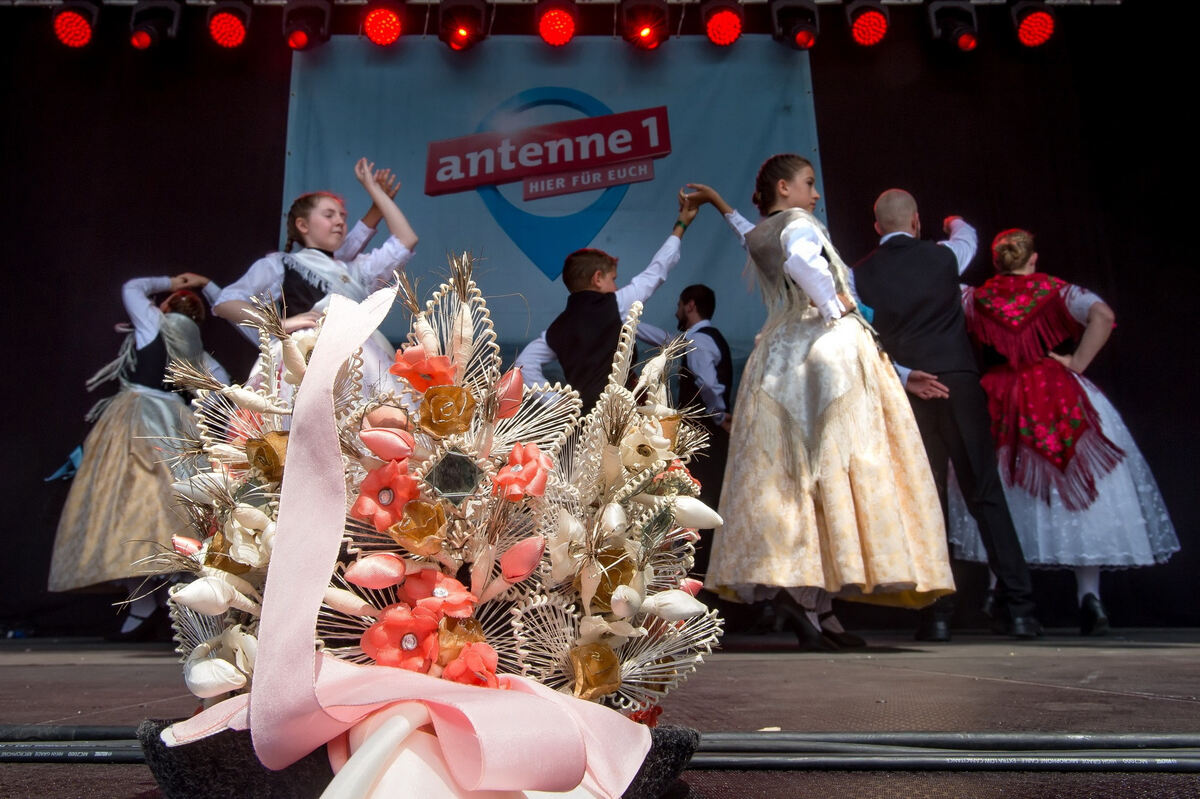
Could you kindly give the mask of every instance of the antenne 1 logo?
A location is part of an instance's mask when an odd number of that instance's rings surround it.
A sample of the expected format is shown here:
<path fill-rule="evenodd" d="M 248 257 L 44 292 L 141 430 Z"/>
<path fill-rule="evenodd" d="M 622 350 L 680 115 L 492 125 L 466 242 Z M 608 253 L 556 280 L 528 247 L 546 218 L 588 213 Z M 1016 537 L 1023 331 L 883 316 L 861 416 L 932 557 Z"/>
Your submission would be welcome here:
<path fill-rule="evenodd" d="M 667 109 L 660 107 L 617 113 L 589 94 L 565 87 L 539 87 L 518 93 L 489 112 L 472 135 L 429 143 L 424 192 L 430 196 L 476 189 L 501 229 L 550 280 L 558 278 L 565 254 L 591 243 L 624 198 L 629 183 L 653 179 L 653 160 L 671 153 Z M 528 212 L 504 197 L 497 186 L 523 181 L 522 201 L 604 188 L 600 196 L 578 212 L 546 217 Z M 581 118 L 511 130 L 498 130 L 501 120 L 510 121 L 515 115 L 543 106 L 561 106 L 585 115 Z"/>

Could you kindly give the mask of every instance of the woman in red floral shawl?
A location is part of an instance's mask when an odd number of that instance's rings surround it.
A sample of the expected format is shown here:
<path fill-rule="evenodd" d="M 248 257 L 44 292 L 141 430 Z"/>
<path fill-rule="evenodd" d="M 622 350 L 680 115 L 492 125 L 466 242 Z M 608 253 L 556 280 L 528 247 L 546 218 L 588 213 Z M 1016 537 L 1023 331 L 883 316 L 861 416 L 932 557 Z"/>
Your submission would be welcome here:
<path fill-rule="evenodd" d="M 997 274 L 980 287 L 963 291 L 968 330 L 976 343 L 1004 361 L 986 370 L 981 381 L 987 395 L 1006 498 L 1029 565 L 1075 568 L 1083 635 L 1101 635 L 1108 631 L 1108 618 L 1099 597 L 1100 568 L 1121 568 L 1165 562 L 1180 546 L 1153 476 L 1116 410 L 1083 372 L 1107 340 L 1114 325 L 1114 313 L 1096 294 L 1038 271 L 1033 235 L 1015 228 L 999 234 L 992 243 L 993 259 Z M 956 487 L 950 496 L 950 537 L 960 558 L 986 562 L 977 529 Z M 1071 355 L 1061 355 L 1054 349 L 1075 342 Z"/>

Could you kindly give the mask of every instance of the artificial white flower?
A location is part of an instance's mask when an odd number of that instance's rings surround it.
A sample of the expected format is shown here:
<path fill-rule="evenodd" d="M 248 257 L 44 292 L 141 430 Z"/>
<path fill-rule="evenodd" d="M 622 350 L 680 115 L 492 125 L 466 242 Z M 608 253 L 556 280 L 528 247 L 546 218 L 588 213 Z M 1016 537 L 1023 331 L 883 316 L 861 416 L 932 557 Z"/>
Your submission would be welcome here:
<path fill-rule="evenodd" d="M 172 587 L 170 594 L 171 601 L 205 615 L 216 616 L 222 615 L 232 607 L 257 616 L 261 610 L 260 606 L 246 595 L 225 581 L 213 576 L 206 576 L 189 583 Z"/>
<path fill-rule="evenodd" d="M 671 444 L 670 439 L 662 435 L 661 425 L 654 419 L 647 419 L 636 431 L 626 436 L 622 441 L 620 447 L 622 465 L 632 471 L 642 471 L 657 461 L 673 461 L 677 456 L 670 450 Z"/>
<path fill-rule="evenodd" d="M 647 632 L 644 628 L 634 626 L 626 621 L 609 621 L 598 615 L 584 616 L 580 621 L 577 642 L 578 646 L 597 642 L 603 638 L 614 648 L 618 647 L 630 638 L 646 636 Z"/>
<path fill-rule="evenodd" d="M 267 514 L 250 505 L 239 505 L 231 512 L 230 517 L 223 527 L 224 536 L 229 545 L 228 556 L 239 563 L 255 568 L 265 567 L 269 560 L 275 529 L 274 523 Z"/>
<path fill-rule="evenodd" d="M 632 617 L 641 609 L 644 599 L 641 593 L 629 585 L 620 585 L 613 591 L 610 601 L 610 605 L 613 615 L 623 619 Z"/>
<path fill-rule="evenodd" d="M 684 591 L 677 589 L 670 589 L 650 596 L 642 603 L 641 610 L 658 616 L 669 622 L 681 621 L 705 612 L 707 608 L 704 604 Z"/>

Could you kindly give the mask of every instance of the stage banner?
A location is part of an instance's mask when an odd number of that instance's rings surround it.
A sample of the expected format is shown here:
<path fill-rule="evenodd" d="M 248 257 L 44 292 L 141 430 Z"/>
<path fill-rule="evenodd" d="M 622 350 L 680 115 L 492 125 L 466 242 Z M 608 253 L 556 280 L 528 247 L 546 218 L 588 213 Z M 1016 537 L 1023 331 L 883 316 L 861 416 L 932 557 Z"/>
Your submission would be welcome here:
<path fill-rule="evenodd" d="M 643 52 L 608 37 L 579 37 L 563 49 L 552 49 L 535 37 L 489 37 L 470 51 L 455 53 L 434 38 L 411 37 L 385 50 L 356 37 L 336 37 L 318 49 L 294 54 L 283 210 L 302 192 L 324 189 L 342 193 L 355 220 L 370 202 L 353 177 L 353 162 L 362 155 L 399 173 L 404 183 L 396 199 L 421 239 L 408 271 L 419 285 L 435 286 L 446 272 L 446 253 L 468 250 L 479 258 L 475 277 L 487 299 L 506 363 L 563 310 L 567 294 L 560 278 L 563 257 L 579 247 L 598 247 L 619 258 L 618 285 L 642 270 L 673 229 L 679 189 L 689 182 L 709 183 L 753 223 L 759 217 L 750 200 L 759 163 L 775 152 L 796 152 L 819 164 L 808 56 L 760 36 L 745 36 L 732 48 L 717 48 L 701 37 L 668 40 L 657 51 Z M 648 305 L 643 319 L 674 331 L 674 308 L 681 288 L 703 282 L 717 293 L 714 323 L 724 332 L 738 361 L 745 359 L 766 313 L 742 272 L 747 258 L 736 236 L 713 207 L 705 207 L 684 236 L 681 262 Z M 397 309 L 383 328 L 394 341 L 407 329 Z"/>

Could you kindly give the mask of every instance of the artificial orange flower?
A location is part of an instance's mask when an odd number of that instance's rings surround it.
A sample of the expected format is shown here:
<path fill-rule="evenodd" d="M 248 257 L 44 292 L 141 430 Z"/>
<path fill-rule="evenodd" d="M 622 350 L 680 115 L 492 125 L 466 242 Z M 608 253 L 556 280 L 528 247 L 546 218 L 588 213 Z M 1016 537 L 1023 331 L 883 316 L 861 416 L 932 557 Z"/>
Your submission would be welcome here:
<path fill-rule="evenodd" d="M 544 494 L 552 462 L 548 456 L 541 453 L 535 443 L 524 445 L 516 443 L 510 453 L 507 465 L 501 468 L 494 481 L 493 492 L 511 501 L 518 501 L 527 496 L 539 497 Z"/>
<path fill-rule="evenodd" d="M 436 569 L 426 569 L 408 576 L 400 590 L 403 597 L 414 606 L 427 609 L 439 619 L 444 615 L 459 618 L 466 618 L 472 615 L 477 598 L 459 581 L 442 573 Z"/>
<path fill-rule="evenodd" d="M 414 390 L 424 392 L 432 386 L 452 385 L 455 379 L 455 370 L 450 358 L 444 355 L 427 357 L 422 346 L 414 345 L 405 348 L 396 354 L 395 363 L 389 368 L 389 372 L 407 381 Z"/>
<path fill-rule="evenodd" d="M 363 652 L 380 665 L 400 668 L 426 673 L 437 658 L 439 649 L 438 623 L 431 612 L 420 608 L 412 609 L 404 603 L 396 603 L 383 609 L 374 624 L 363 633 L 360 643 Z"/>
<path fill-rule="evenodd" d="M 482 687 L 498 688 L 499 686 L 495 671 L 498 664 L 498 656 L 494 649 L 486 643 L 470 643 L 463 647 L 458 657 L 447 665 L 441 678 L 464 684 Z"/>
<path fill-rule="evenodd" d="M 377 532 L 384 532 L 401 518 L 405 504 L 420 495 L 417 480 L 408 474 L 406 462 L 390 461 L 384 465 L 369 472 L 360 487 L 360 494 L 350 511 L 350 516 L 372 522 Z"/>
<path fill-rule="evenodd" d="M 521 405 L 524 394 L 524 388 L 522 371 L 520 367 L 514 367 L 503 375 L 496 387 L 496 393 L 498 397 L 496 419 L 505 419 L 515 416 Z"/>

